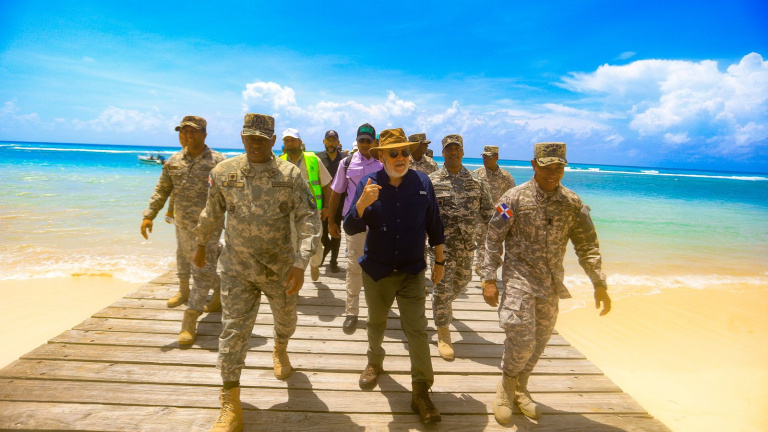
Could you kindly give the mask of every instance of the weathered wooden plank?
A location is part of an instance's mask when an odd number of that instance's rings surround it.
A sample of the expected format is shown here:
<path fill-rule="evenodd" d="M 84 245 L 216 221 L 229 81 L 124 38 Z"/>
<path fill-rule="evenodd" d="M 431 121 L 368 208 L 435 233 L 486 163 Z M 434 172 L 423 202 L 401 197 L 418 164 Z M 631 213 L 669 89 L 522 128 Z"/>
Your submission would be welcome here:
<path fill-rule="evenodd" d="M 217 352 L 213 350 L 193 349 L 181 349 L 170 346 L 159 348 L 120 346 L 105 346 L 88 345 L 86 350 L 83 345 L 58 344 L 53 343 L 41 346 L 21 358 L 28 359 L 50 359 L 133 363 L 138 364 L 170 364 L 194 366 L 212 366 L 216 364 Z M 295 369 L 304 370 L 360 372 L 368 362 L 365 353 L 359 355 L 290 353 L 290 360 Z M 474 374 L 484 374 L 495 375 L 499 373 L 499 359 L 482 359 L 477 360 L 460 358 L 449 363 L 437 358 L 432 361 L 435 373 Z M 600 370 L 586 359 L 541 359 L 533 374 L 601 374 Z M 384 369 L 392 373 L 410 373 L 410 358 L 403 356 L 388 356 L 384 362 Z M 248 355 L 245 362 L 247 368 L 273 369 L 271 354 L 253 352 Z"/>
<path fill-rule="evenodd" d="M 167 273 L 67 332 L 0 371 L 0 429 L 107 430 L 208 430 L 217 415 L 219 371 L 214 369 L 221 314 L 206 314 L 200 324 L 197 345 L 181 349 L 175 342 L 185 306 L 169 310 L 164 303 L 178 289 L 175 275 Z M 272 430 L 424 430 L 410 410 L 410 363 L 395 306 L 385 336 L 385 373 L 374 391 L 363 392 L 357 388 L 357 379 L 366 362 L 365 307 L 356 333 L 348 336 L 341 331 L 346 290 L 342 274 L 322 276 L 316 284 L 307 280 L 298 300 L 299 324 L 288 350 L 296 372 L 284 382 L 273 378 L 271 357 L 272 317 L 268 305 L 261 308 L 242 379 L 246 427 L 269 424 Z M 535 424 L 519 414 L 514 423 L 515 430 L 668 430 L 650 416 L 560 336 L 555 334 L 528 384 L 547 414 Z M 444 414 L 440 430 L 510 430 L 497 425 L 491 414 L 504 333 L 498 326 L 496 311 L 484 304 L 476 276 L 466 291 L 454 304 L 454 345 L 459 358 L 451 363 L 441 360 L 431 345 L 436 378 L 432 398 Z M 429 338 L 434 344 L 435 336 L 430 318 Z M 473 355 L 462 359 L 462 350 Z M 432 315 L 428 296 L 427 315 Z"/>
<path fill-rule="evenodd" d="M 329 301 L 330 306 L 335 302 L 346 300 L 346 286 L 343 284 L 312 286 L 307 286 L 306 283 L 299 293 L 298 304 L 326 304 L 325 301 Z M 164 285 L 158 285 L 153 288 L 145 288 L 132 292 L 124 297 L 128 299 L 141 299 L 165 301 L 177 293 L 179 287 Z M 479 287 L 468 287 L 466 293 L 461 294 L 455 302 L 456 305 L 460 305 L 465 308 L 475 307 L 484 308 L 493 308 L 485 303 Z M 361 304 L 365 305 L 365 297 L 362 293 L 360 297 Z M 428 299 L 432 298 L 428 295 Z"/>
<path fill-rule="evenodd" d="M 184 407 L 217 408 L 219 388 L 206 386 L 190 386 L 42 380 L 0 380 L 0 399 L 7 401 L 93 403 L 101 403 L 123 405 L 148 405 Z M 287 389 L 255 388 L 241 388 L 241 400 L 247 403 L 242 409 L 264 409 L 276 411 L 330 412 L 349 413 L 385 413 L 402 414 L 411 413 L 410 395 L 404 392 L 386 393 L 375 391 L 333 391 L 291 388 Z M 632 398 L 623 393 L 539 393 L 536 398 L 544 414 L 557 412 L 580 413 L 642 414 L 646 412 Z M 452 393 L 432 392 L 430 397 L 441 412 L 447 415 L 454 414 L 492 413 L 495 393 L 464 393 L 457 395 Z M 296 373 L 308 381 L 307 375 Z M 385 376 L 379 379 L 389 379 Z"/>
<path fill-rule="evenodd" d="M 297 304 L 297 313 L 306 315 L 331 316 L 345 316 L 345 311 L 344 300 L 336 299 L 332 302 L 325 298 L 325 301 L 332 304 L 315 304 L 319 302 L 306 302 L 302 301 Z M 496 310 L 488 306 L 481 308 L 476 308 L 458 307 L 461 305 L 456 304 L 453 310 L 453 315 L 456 320 L 491 321 L 498 324 L 498 314 Z M 129 299 L 123 298 L 113 303 L 111 307 L 163 310 L 167 310 L 166 301 L 162 300 L 146 299 Z M 427 301 L 426 315 L 428 319 L 432 319 L 432 312 L 431 303 Z M 364 304 L 360 304 L 360 316 L 367 316 L 368 310 Z M 400 315 L 397 307 L 393 307 L 390 313 L 390 317 L 396 317 Z M 260 313 L 271 313 L 271 309 L 267 306 L 268 302 L 264 306 Z M 186 305 L 175 308 L 173 310 L 182 312 L 186 309 Z"/>
<path fill-rule="evenodd" d="M 155 333 L 173 335 L 177 335 L 180 330 L 180 322 L 168 321 L 134 320 L 114 318 L 89 318 L 73 328 L 79 330 Z M 297 331 L 291 339 L 310 339 L 367 341 L 367 336 L 364 327 L 350 335 L 338 331 L 338 327 L 320 327 L 298 326 Z M 493 332 L 476 332 L 464 326 L 464 330 L 452 330 L 452 338 L 454 343 L 491 344 L 500 344 L 504 342 L 505 335 L 499 331 Z M 217 336 L 221 333 L 220 323 L 206 322 L 199 322 L 198 327 L 198 335 Z M 273 326 L 269 324 L 255 324 L 253 333 L 257 337 L 272 337 Z M 386 330 L 384 336 L 385 340 L 404 340 L 404 333 L 400 329 Z M 550 338 L 548 345 L 561 345 L 566 346 L 570 344 L 561 336 L 556 334 Z M 431 341 L 435 341 L 435 330 L 429 330 L 428 335 Z"/>
<path fill-rule="evenodd" d="M 178 384 L 217 386 L 222 385 L 219 371 L 211 367 L 90 362 L 47 360 L 30 360 L 20 359 L 0 371 L 0 377 L 4 378 L 123 382 L 135 383 Z M 303 372 L 284 380 L 275 379 L 271 370 L 254 369 L 243 374 L 240 381 L 243 387 L 300 388 L 320 390 L 358 390 L 358 371 L 345 373 L 317 371 L 307 372 L 309 379 L 302 377 Z M 528 388 L 534 394 L 541 392 L 621 392 L 620 388 L 603 375 L 532 375 Z M 471 375 L 437 374 L 432 390 L 437 392 L 472 393 L 494 392 L 500 375 Z M 382 391 L 396 391 L 410 388 L 411 376 L 403 374 L 390 374 L 388 379 L 380 381 L 378 388 Z"/>
<path fill-rule="evenodd" d="M 182 348 L 175 341 L 175 336 L 146 333 L 114 332 L 68 330 L 50 341 L 56 343 L 133 346 L 154 347 L 171 347 Z M 366 353 L 368 346 L 367 341 L 339 341 L 292 339 L 289 345 L 289 353 L 326 354 L 357 354 Z M 501 359 L 505 346 L 498 344 L 480 344 L 456 343 L 454 347 L 457 357 Z M 584 355 L 571 346 L 547 346 L 541 358 L 561 358 L 584 359 Z M 404 341 L 384 341 L 383 346 L 389 356 L 409 356 L 408 342 Z M 211 350 L 218 350 L 218 336 L 198 336 L 192 348 L 199 348 Z M 259 352 L 271 352 L 273 344 L 264 337 L 253 337 L 251 341 L 250 351 Z M 435 338 L 432 334 L 435 343 L 430 345 L 431 355 L 435 357 L 439 357 Z"/>
<path fill-rule="evenodd" d="M 176 432 L 180 431 L 201 432 L 209 431 L 218 414 L 218 409 L 103 405 L 105 404 L 72 404 L 37 402 L 0 402 L 0 430 L 58 430 L 140 432 Z M 602 432 L 669 432 L 661 422 L 645 415 L 587 414 L 559 414 L 546 416 L 534 423 L 521 415 L 514 416 L 512 426 L 503 427 L 497 424 L 492 415 L 445 415 L 439 426 L 441 432 L 517 431 L 522 432 L 581 432 L 585 431 Z M 425 430 L 414 414 L 344 414 L 245 410 L 244 415 L 245 430 L 252 430 L 258 426 L 269 425 L 269 431 L 321 432 L 326 431 L 396 431 Z"/>
<path fill-rule="evenodd" d="M 146 309 L 108 307 L 96 313 L 91 317 L 103 318 L 144 319 L 152 320 L 181 321 L 183 317 L 183 310 L 175 309 Z M 334 316 L 320 311 L 321 314 L 310 314 L 298 307 L 298 325 L 305 326 L 322 326 L 341 327 L 345 318 L 343 314 Z M 494 321 L 480 321 L 468 319 L 464 320 L 457 317 L 451 325 L 458 330 L 469 329 L 481 332 L 488 332 L 499 331 L 498 318 Z M 260 310 L 255 323 L 268 324 L 273 323 L 272 314 L 268 307 L 264 306 Z M 220 312 L 204 314 L 201 318 L 202 322 L 220 322 Z M 401 329 L 399 317 L 390 315 L 387 325 L 387 329 Z M 361 321 L 358 325 L 358 329 L 364 329 L 364 316 L 361 314 Z M 428 328 L 434 329 L 434 322 L 429 318 Z M 428 316 L 432 313 L 428 312 Z"/>

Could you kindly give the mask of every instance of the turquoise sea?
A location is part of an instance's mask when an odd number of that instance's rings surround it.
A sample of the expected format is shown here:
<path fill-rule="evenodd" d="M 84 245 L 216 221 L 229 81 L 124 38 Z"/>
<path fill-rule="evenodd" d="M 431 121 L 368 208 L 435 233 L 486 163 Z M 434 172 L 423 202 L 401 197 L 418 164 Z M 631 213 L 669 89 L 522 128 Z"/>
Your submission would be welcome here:
<path fill-rule="evenodd" d="M 768 174 L 680 170 L 571 163 L 562 183 L 578 193 L 591 208 L 599 236 L 610 287 L 618 294 L 647 293 L 683 286 L 697 288 L 768 287 Z M 144 282 L 165 271 L 173 262 L 175 243 L 172 227 L 158 218 L 149 242 L 139 235 L 141 216 L 160 173 L 160 166 L 139 163 L 138 155 L 161 154 L 167 158 L 179 148 L 76 144 L 0 142 L 0 166 L 4 175 L 0 192 L 0 280 L 82 275 L 107 275 L 133 282 Z M 572 253 L 566 263 L 567 284 L 577 291 L 590 288 Z M 532 178 L 529 162 L 501 160 L 500 165 L 511 172 L 519 184 Z M 465 158 L 464 163 L 470 170 L 482 166 L 481 158 Z M 218 149 L 229 157 L 243 153 L 240 149 Z"/>

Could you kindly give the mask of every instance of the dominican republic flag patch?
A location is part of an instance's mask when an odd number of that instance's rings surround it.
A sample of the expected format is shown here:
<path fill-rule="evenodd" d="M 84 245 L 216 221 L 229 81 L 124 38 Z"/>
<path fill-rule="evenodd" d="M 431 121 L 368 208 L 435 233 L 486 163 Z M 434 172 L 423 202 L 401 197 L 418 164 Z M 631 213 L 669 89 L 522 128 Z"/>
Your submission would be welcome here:
<path fill-rule="evenodd" d="M 496 206 L 496 208 L 497 212 L 505 219 L 510 219 L 513 215 L 513 213 L 505 203 L 501 203 Z"/>

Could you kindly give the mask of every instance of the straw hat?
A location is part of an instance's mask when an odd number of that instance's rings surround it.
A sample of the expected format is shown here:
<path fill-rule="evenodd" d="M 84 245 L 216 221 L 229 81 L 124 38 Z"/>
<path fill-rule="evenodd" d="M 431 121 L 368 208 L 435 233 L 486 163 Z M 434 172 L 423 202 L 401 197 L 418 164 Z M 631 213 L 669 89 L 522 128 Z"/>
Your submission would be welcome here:
<path fill-rule="evenodd" d="M 409 142 L 402 128 L 397 128 L 395 129 L 389 129 L 382 131 L 379 135 L 379 146 L 370 148 L 370 152 L 372 152 L 400 148 L 408 146 L 411 153 L 417 148 L 420 143 L 418 142 Z"/>

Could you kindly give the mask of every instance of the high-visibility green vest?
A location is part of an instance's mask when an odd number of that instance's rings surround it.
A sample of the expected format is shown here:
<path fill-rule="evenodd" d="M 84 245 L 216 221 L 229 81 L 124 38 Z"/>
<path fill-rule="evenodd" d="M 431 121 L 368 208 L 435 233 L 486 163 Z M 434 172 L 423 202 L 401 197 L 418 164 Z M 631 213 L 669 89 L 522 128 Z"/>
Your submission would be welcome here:
<path fill-rule="evenodd" d="M 319 160 L 313 152 L 303 152 L 304 161 L 308 176 L 308 182 L 316 201 L 318 210 L 323 209 L 322 200 L 322 187 L 320 179 L 319 166 Z M 279 157 L 284 160 L 288 161 L 288 154 L 283 154 Z"/>

